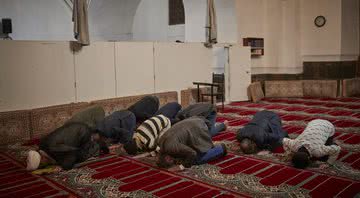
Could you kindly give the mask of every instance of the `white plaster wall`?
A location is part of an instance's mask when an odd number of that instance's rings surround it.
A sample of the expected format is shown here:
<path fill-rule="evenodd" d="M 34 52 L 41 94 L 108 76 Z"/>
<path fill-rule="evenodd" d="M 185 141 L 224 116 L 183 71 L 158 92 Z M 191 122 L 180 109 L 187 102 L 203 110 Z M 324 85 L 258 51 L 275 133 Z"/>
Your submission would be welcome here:
<path fill-rule="evenodd" d="M 133 29 L 133 40 L 140 41 L 167 41 L 168 15 L 168 0 L 142 0 L 137 8 L 132 29 Z"/>
<path fill-rule="evenodd" d="M 300 54 L 299 27 L 300 23 L 298 7 L 298 2 L 295 0 L 274 0 L 270 1 L 264 0 L 238 0 L 236 3 L 238 34 L 238 41 L 243 45 L 243 38 L 250 37 L 257 37 L 264 38 L 264 56 L 254 57 L 251 60 L 251 70 L 253 74 L 266 73 L 301 73 L 301 63 L 299 60 Z"/>
<path fill-rule="evenodd" d="M 135 15 L 132 29 L 133 33 L 133 41 L 174 41 L 179 40 L 184 41 L 185 35 L 185 25 L 168 25 L 168 0 L 151 0 L 153 1 L 146 0 L 142 0 L 139 5 L 136 11 Z"/>
<path fill-rule="evenodd" d="M 0 18 L 11 18 L 13 26 L 13 33 L 9 35 L 16 40 L 73 40 L 72 25 L 72 13 L 62 0 L 51 1 L 47 0 L 0 0 Z"/>
<path fill-rule="evenodd" d="M 0 0 L 0 18 L 11 18 L 13 23 L 13 34 L 10 35 L 16 40 L 74 40 L 73 33 L 72 12 L 63 0 Z M 91 2 L 89 9 L 89 24 L 90 38 L 92 41 L 101 40 L 128 40 L 132 39 L 132 25 L 135 12 L 140 0 L 97 0 Z"/>
<path fill-rule="evenodd" d="M 185 25 L 186 23 L 185 32 L 185 41 L 188 42 L 205 42 L 206 40 L 206 32 L 205 28 L 206 24 L 206 17 L 207 1 L 205 0 L 183 0 L 185 12 Z"/>
<path fill-rule="evenodd" d="M 235 5 L 236 9 L 237 20 L 238 36 L 238 40 L 241 44 L 242 42 L 242 38 L 247 37 L 264 37 L 264 11 L 263 0 L 237 0 Z"/>
<path fill-rule="evenodd" d="M 236 9 L 237 18 L 238 36 L 238 42 L 243 45 L 243 38 L 248 37 L 257 37 L 264 38 L 265 34 L 264 28 L 265 12 L 264 14 L 265 8 L 263 0 L 237 0 L 235 5 Z M 266 65 L 265 61 L 263 57 L 259 57 L 257 58 L 252 58 L 251 63 L 252 71 L 255 68 L 260 68 Z M 265 55 L 267 54 L 267 50 L 265 50 Z"/>
<path fill-rule="evenodd" d="M 89 28 L 91 39 L 96 40 L 102 41 L 111 40 L 132 40 L 132 26 L 136 10 L 141 0 L 96 0 L 91 2 L 89 9 Z"/>
<path fill-rule="evenodd" d="M 271 1 L 264 1 L 265 11 L 263 16 L 264 26 L 264 56 L 260 58 L 264 58 L 266 63 L 263 67 L 275 68 L 279 67 L 280 60 L 281 54 L 282 38 L 283 34 L 282 27 L 282 19 L 283 15 L 282 2 L 281 0 L 273 0 Z"/>
<path fill-rule="evenodd" d="M 181 41 L 185 41 L 185 24 L 182 24 L 178 25 L 174 25 L 168 26 L 168 30 L 167 41 L 177 41 L 177 40 Z"/>
<path fill-rule="evenodd" d="M 341 51 L 341 0 L 300 0 L 300 4 L 301 26 L 300 30 L 301 40 L 301 53 L 303 57 L 303 60 L 307 60 L 318 57 L 320 61 L 323 56 L 336 56 L 340 55 Z M 324 27 L 319 28 L 314 25 L 314 20 L 318 15 L 322 15 L 326 17 L 326 23 Z"/>
<path fill-rule="evenodd" d="M 359 0 L 342 0 L 342 9 L 341 38 L 341 52 L 342 56 L 352 56 L 356 61 L 358 54 L 359 56 L 359 23 L 360 25 L 359 16 Z"/>
<path fill-rule="evenodd" d="M 280 53 L 281 54 L 279 62 L 279 68 L 285 68 L 289 71 L 291 71 L 294 73 L 300 73 L 302 70 L 302 65 L 300 53 L 300 17 L 299 12 L 300 8 L 299 5 L 300 5 L 298 0 L 289 0 L 281 2 L 282 10 L 282 34 L 280 40 L 281 40 Z"/>
<path fill-rule="evenodd" d="M 217 16 L 217 22 L 218 42 L 221 43 L 236 43 L 238 38 L 237 37 L 237 24 L 236 15 L 235 4 L 235 0 L 215 0 L 215 8 Z"/>

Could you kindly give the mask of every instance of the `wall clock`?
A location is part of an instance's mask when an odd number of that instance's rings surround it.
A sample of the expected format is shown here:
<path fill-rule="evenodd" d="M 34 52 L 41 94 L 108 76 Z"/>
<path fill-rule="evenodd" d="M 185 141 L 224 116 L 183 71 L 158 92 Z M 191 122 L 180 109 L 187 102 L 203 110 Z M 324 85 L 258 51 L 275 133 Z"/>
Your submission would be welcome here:
<path fill-rule="evenodd" d="M 325 25 L 326 21 L 326 18 L 323 16 L 317 16 L 314 21 L 314 23 L 317 27 L 321 27 Z"/>

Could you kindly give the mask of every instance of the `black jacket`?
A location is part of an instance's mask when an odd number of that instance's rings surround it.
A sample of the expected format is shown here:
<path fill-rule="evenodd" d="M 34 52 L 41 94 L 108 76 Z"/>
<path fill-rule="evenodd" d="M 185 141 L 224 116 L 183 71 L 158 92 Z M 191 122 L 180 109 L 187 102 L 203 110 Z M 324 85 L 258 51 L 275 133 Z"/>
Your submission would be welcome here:
<path fill-rule="evenodd" d="M 96 142 L 92 141 L 91 136 L 92 135 L 91 130 L 87 125 L 80 123 L 68 123 L 52 132 L 40 140 L 39 148 L 44 151 L 56 161 L 63 169 L 67 170 L 72 168 L 76 164 L 84 161 L 91 157 L 98 155 L 100 151 L 100 146 Z"/>
<path fill-rule="evenodd" d="M 110 138 L 117 142 L 124 144 L 131 140 L 133 135 L 133 132 L 136 126 L 136 120 L 135 116 L 131 111 L 125 110 L 121 110 L 119 111 L 113 112 L 112 114 L 106 117 L 105 117 L 103 121 L 98 123 L 97 126 L 97 130 L 100 134 L 101 135 L 107 138 Z"/>
<path fill-rule="evenodd" d="M 137 123 L 141 123 L 146 120 L 150 118 L 155 115 L 155 114 L 159 108 L 159 99 L 155 96 L 146 96 L 134 104 L 129 107 L 128 110 L 135 114 L 136 120 Z"/>
<path fill-rule="evenodd" d="M 272 150 L 280 144 L 282 140 L 287 134 L 282 128 L 281 120 L 279 116 L 275 113 L 270 111 L 260 111 L 255 114 L 253 118 L 246 126 L 238 130 L 237 136 L 238 142 L 245 138 L 248 138 L 256 142 L 258 148 L 263 149 L 267 149 Z"/>

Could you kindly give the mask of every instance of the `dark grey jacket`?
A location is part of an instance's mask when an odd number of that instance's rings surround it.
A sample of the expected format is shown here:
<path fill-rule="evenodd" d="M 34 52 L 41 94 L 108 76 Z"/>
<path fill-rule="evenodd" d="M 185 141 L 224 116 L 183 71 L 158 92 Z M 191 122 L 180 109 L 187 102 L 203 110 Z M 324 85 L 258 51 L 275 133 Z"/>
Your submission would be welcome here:
<path fill-rule="evenodd" d="M 91 157 L 99 155 L 100 150 L 100 146 L 95 142 L 90 139 L 92 134 L 90 129 L 87 125 L 80 123 L 69 123 L 57 129 L 46 136 L 40 140 L 39 148 L 44 151 L 56 161 L 62 168 L 66 170 L 70 169 L 77 163 L 82 162 L 86 160 Z"/>
<path fill-rule="evenodd" d="M 181 160 L 185 166 L 191 166 L 194 162 L 198 154 L 201 154 L 206 152 L 210 149 L 214 147 L 208 128 L 204 119 L 199 117 L 192 117 L 179 122 L 173 126 L 161 137 L 159 141 L 160 151 L 161 154 L 167 154 L 173 157 Z"/>
<path fill-rule="evenodd" d="M 197 116 L 207 118 L 212 112 L 216 112 L 216 106 L 212 104 L 208 103 L 195 103 L 197 104 L 193 104 L 179 111 L 176 117 L 176 118 L 178 121 L 183 120 L 187 118 L 189 118 L 193 116 Z"/>
<path fill-rule="evenodd" d="M 95 130 L 96 126 L 96 124 L 100 122 L 104 119 L 105 115 L 104 109 L 100 106 L 96 105 L 95 106 L 91 106 L 84 109 L 73 115 L 71 119 L 70 119 L 65 123 L 74 123 L 72 122 L 79 123 L 83 123 L 87 125 L 90 129 Z"/>
<path fill-rule="evenodd" d="M 137 124 L 138 123 L 141 123 L 146 120 L 150 118 L 155 115 L 159 108 L 159 103 L 160 105 L 159 99 L 155 96 L 146 96 L 134 104 L 129 107 L 128 110 L 135 114 Z"/>
<path fill-rule="evenodd" d="M 288 134 L 282 129 L 282 125 L 280 117 L 276 113 L 269 111 L 264 110 L 256 113 L 251 121 L 244 127 L 240 129 L 237 134 L 237 139 L 240 141 L 245 138 L 248 138 L 254 141 L 260 149 L 267 149 L 271 150 L 278 146 L 281 142 L 281 140 Z"/>

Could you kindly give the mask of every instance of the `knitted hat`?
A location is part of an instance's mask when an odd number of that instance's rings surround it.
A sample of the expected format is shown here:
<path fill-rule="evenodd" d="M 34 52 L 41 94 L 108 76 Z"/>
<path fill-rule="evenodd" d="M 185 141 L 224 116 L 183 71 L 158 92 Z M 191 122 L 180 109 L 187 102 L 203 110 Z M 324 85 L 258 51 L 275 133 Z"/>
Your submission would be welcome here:
<path fill-rule="evenodd" d="M 31 171 L 35 170 L 39 167 L 41 159 L 41 156 L 39 152 L 31 150 L 31 151 L 28 152 L 27 159 L 27 165 L 26 169 L 29 171 Z"/>

